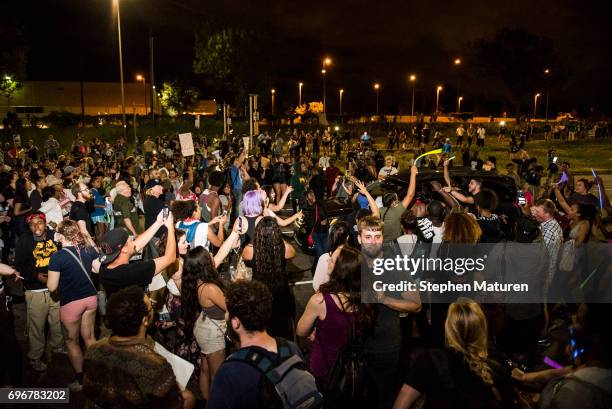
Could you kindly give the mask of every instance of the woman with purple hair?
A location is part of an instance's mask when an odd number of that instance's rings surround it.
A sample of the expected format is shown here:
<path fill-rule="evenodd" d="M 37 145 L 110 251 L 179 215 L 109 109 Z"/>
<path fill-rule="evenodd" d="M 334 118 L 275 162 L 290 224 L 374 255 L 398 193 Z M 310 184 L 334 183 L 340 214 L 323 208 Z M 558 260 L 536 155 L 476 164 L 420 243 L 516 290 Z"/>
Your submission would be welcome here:
<path fill-rule="evenodd" d="M 244 231 L 245 223 L 247 227 L 246 232 L 242 237 L 241 247 L 245 247 L 247 244 L 251 243 L 254 236 L 256 224 L 263 218 L 264 204 L 264 199 L 260 190 L 251 190 L 244 194 L 240 207 L 241 213 L 245 216 L 239 217 L 238 221 L 241 231 Z"/>

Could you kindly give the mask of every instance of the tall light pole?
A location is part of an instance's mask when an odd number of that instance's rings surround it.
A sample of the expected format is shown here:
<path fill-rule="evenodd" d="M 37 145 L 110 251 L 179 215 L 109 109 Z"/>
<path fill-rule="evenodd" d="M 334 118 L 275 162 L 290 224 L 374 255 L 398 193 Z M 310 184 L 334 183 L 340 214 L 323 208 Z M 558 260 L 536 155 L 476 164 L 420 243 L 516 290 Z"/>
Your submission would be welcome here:
<path fill-rule="evenodd" d="M 302 104 L 302 88 L 304 84 L 301 82 L 299 82 L 298 87 L 298 106 L 301 106 Z"/>
<path fill-rule="evenodd" d="M 125 109 L 125 103 L 124 80 L 123 70 L 122 47 L 121 25 L 120 14 L 120 0 L 113 0 L 116 6 L 117 12 L 118 45 L 120 72 L 121 101 L 122 111 L 122 126 L 123 130 L 122 134 L 124 139 L 127 140 L 126 118 Z"/>
<path fill-rule="evenodd" d="M 276 92 L 275 89 L 271 89 L 271 112 L 273 116 L 275 112 L 275 96 Z"/>
<path fill-rule="evenodd" d="M 373 87 L 375 91 L 376 95 L 376 114 L 378 117 L 379 113 L 379 95 L 380 85 L 379 83 L 375 83 Z"/>
<path fill-rule="evenodd" d="M 148 112 L 147 101 L 147 90 L 145 78 L 143 75 L 139 74 L 135 77 L 138 82 L 142 81 L 144 93 L 144 115 L 146 116 Z"/>
<path fill-rule="evenodd" d="M 323 60 L 322 64 L 323 68 L 322 68 L 321 72 L 323 76 L 323 113 L 326 113 L 326 80 L 327 68 L 332 62 L 331 58 L 327 57 Z"/>
<path fill-rule="evenodd" d="M 534 97 L 534 102 L 533 119 L 537 118 L 536 117 L 537 111 L 537 106 L 538 98 L 540 97 L 540 93 L 536 93 Z"/>
<path fill-rule="evenodd" d="M 341 89 L 339 91 L 339 114 L 342 115 L 342 104 L 344 91 L 345 90 Z"/>
<path fill-rule="evenodd" d="M 409 79 L 412 84 L 412 97 L 411 112 L 411 116 L 414 116 L 415 108 L 415 89 L 416 75 L 412 74 L 413 75 L 410 75 Z"/>
<path fill-rule="evenodd" d="M 443 87 L 441 86 L 437 86 L 436 91 L 436 100 L 435 113 L 436 115 L 439 111 L 439 99 L 440 93 L 443 89 Z"/>
<path fill-rule="evenodd" d="M 460 113 L 461 111 L 461 103 L 463 99 L 463 96 L 459 96 L 461 97 L 458 97 L 457 104 L 457 112 Z"/>
<path fill-rule="evenodd" d="M 456 69 L 456 95 L 458 99 L 460 96 L 460 75 L 459 68 L 462 64 L 462 60 L 459 58 L 455 58 L 453 62 Z"/>
<path fill-rule="evenodd" d="M 550 86 L 549 81 L 550 83 L 549 77 L 550 79 L 551 70 L 547 67 L 544 71 L 544 73 L 546 77 L 546 91 L 545 112 L 545 119 L 546 123 L 548 120 L 548 116 L 549 98 L 549 90 Z"/>

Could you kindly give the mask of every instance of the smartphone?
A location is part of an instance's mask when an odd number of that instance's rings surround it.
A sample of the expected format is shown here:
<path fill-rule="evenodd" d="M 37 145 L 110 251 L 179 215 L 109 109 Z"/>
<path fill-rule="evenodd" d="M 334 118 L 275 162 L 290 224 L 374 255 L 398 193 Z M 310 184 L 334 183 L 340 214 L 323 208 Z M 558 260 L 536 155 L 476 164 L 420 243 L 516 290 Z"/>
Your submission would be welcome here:
<path fill-rule="evenodd" d="M 521 206 L 523 206 L 527 204 L 525 196 L 524 191 L 520 190 L 518 192 L 518 204 Z"/>
<path fill-rule="evenodd" d="M 554 157 L 553 159 L 553 163 L 557 163 L 558 157 Z"/>
<path fill-rule="evenodd" d="M 238 223 L 239 231 L 241 234 L 243 230 L 243 226 L 242 217 L 239 216 Z"/>
<path fill-rule="evenodd" d="M 228 213 L 227 210 L 223 210 L 222 215 L 222 217 L 226 217 Z"/>
<path fill-rule="evenodd" d="M 164 207 L 162 211 L 162 216 L 164 221 L 167 220 L 167 219 L 169 215 L 169 209 L 168 207 Z"/>

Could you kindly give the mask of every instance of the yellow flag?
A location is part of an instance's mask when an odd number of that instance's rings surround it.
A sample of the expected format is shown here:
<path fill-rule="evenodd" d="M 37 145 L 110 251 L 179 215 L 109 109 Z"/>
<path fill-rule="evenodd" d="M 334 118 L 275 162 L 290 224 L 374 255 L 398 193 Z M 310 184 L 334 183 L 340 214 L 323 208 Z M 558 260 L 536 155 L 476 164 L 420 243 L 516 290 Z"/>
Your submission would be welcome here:
<path fill-rule="evenodd" d="M 438 154 L 442 153 L 442 149 L 437 149 L 430 151 L 423 154 L 419 156 L 415 159 L 415 163 L 420 159 L 423 157 L 431 155 Z"/>

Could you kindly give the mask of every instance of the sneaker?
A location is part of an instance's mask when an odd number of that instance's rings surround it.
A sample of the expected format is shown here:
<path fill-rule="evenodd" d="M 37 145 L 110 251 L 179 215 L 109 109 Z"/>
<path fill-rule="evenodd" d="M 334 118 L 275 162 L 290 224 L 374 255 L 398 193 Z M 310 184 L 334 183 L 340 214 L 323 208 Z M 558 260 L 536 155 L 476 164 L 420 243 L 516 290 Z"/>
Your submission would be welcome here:
<path fill-rule="evenodd" d="M 47 370 L 47 366 L 42 360 L 38 359 L 36 360 L 30 360 L 30 365 L 32 368 L 33 369 L 38 372 L 43 372 Z"/>
<path fill-rule="evenodd" d="M 61 346 L 52 350 L 52 353 L 57 354 L 62 354 L 67 355 L 67 348 L 66 350 L 65 346 Z"/>
<path fill-rule="evenodd" d="M 68 385 L 69 390 L 72 392 L 79 392 L 82 390 L 83 386 L 83 385 L 78 382 L 79 381 L 75 379 L 73 382 Z"/>

